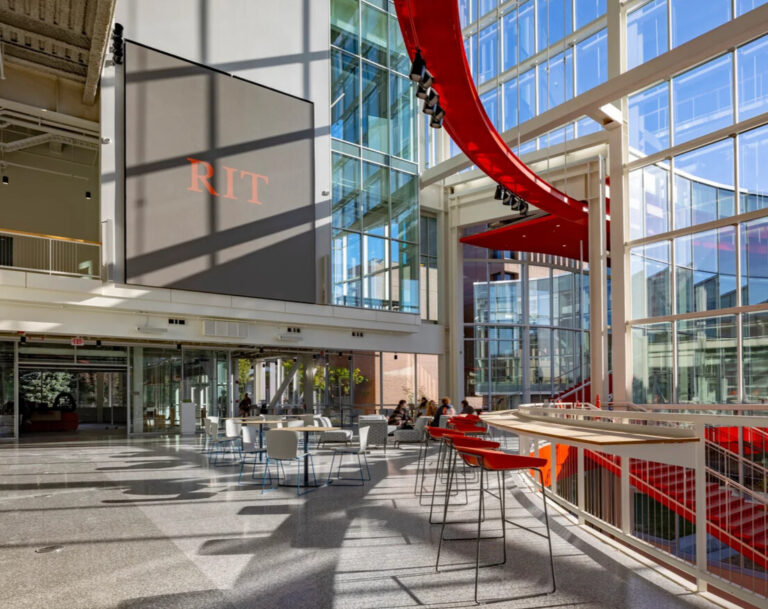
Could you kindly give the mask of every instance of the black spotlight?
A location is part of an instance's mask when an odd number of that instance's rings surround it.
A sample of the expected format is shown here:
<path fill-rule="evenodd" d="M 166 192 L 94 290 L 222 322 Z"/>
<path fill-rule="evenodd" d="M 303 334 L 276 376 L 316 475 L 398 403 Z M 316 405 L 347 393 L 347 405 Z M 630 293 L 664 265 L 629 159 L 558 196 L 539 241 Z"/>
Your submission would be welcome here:
<path fill-rule="evenodd" d="M 527 216 L 529 207 L 528 203 L 523 200 L 522 199 L 519 205 L 519 212 L 520 216 L 525 217 Z"/>
<path fill-rule="evenodd" d="M 86 191 L 85 196 L 86 199 L 89 200 L 91 199 L 91 193 L 90 191 Z"/>
<path fill-rule="evenodd" d="M 425 105 L 433 109 L 438 104 L 439 96 L 437 92 L 432 88 L 430 88 L 427 95 L 425 99 Z"/>
<path fill-rule="evenodd" d="M 502 184 L 498 183 L 496 187 L 494 196 L 494 200 L 498 200 L 501 201 L 505 199 L 506 194 L 507 190 L 506 189 Z"/>
<path fill-rule="evenodd" d="M 430 120 L 430 127 L 434 128 L 438 128 L 438 129 L 442 127 L 443 119 L 437 117 L 433 115 L 431 119 Z"/>
<path fill-rule="evenodd" d="M 420 84 L 418 84 L 415 96 L 420 99 L 427 99 L 430 89 L 424 87 Z"/>
<path fill-rule="evenodd" d="M 421 82 L 424 87 L 431 87 L 434 83 L 434 78 L 432 74 L 425 68 L 423 77 L 422 78 Z"/>
<path fill-rule="evenodd" d="M 416 54 L 413 60 L 409 75 L 410 79 L 415 82 L 420 83 L 422 82 L 426 74 L 426 64 L 419 51 L 417 50 Z"/>
<path fill-rule="evenodd" d="M 444 118 L 445 114 L 445 110 L 441 107 L 439 103 L 437 103 L 434 107 L 433 115 L 435 119 L 440 120 Z"/>
<path fill-rule="evenodd" d="M 513 207 L 514 203 L 515 195 L 509 191 L 505 189 L 504 198 L 502 199 L 502 203 L 503 205 Z"/>
<path fill-rule="evenodd" d="M 4 185 L 8 185 L 9 183 L 9 178 L 7 175 L 3 175 L 2 178 L 2 184 Z"/>
<path fill-rule="evenodd" d="M 114 63 L 119 66 L 123 61 L 123 27 L 120 23 L 116 23 L 112 35 L 112 44 L 109 51 L 112 51 Z"/>
<path fill-rule="evenodd" d="M 24 335 L 20 336 L 19 342 L 22 344 L 26 343 L 27 339 L 26 336 L 22 336 Z"/>

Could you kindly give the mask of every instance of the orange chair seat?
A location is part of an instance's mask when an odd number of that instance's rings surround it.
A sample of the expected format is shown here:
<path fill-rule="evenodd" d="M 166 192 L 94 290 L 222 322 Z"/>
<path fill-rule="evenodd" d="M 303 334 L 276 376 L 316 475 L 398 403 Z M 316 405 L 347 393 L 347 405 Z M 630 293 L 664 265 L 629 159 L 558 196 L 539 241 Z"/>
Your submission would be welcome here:
<path fill-rule="evenodd" d="M 478 458 L 482 458 L 482 467 L 487 470 L 502 471 L 519 469 L 540 468 L 545 466 L 548 462 L 547 459 L 510 454 L 495 450 L 490 450 L 481 448 L 467 447 L 457 447 L 457 449 L 462 456 L 474 457 L 473 461 L 477 464 Z"/>

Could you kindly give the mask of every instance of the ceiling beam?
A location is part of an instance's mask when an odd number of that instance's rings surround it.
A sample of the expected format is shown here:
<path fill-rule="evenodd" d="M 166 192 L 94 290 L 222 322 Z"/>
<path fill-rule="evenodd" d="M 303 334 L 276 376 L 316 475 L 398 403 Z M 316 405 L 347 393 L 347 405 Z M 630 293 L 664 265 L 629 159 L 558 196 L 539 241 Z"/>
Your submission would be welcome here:
<path fill-rule="evenodd" d="M 94 105 L 97 95 L 99 81 L 110 32 L 112 19 L 116 0 L 98 0 L 92 31 L 92 38 L 88 62 L 88 66 L 83 95 L 83 103 L 87 105 Z"/>

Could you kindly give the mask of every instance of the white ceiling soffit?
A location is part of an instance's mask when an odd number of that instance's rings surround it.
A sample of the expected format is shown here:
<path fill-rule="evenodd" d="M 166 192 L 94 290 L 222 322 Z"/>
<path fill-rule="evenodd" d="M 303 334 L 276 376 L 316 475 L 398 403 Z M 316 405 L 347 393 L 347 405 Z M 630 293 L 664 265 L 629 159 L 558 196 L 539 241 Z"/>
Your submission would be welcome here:
<path fill-rule="evenodd" d="M 95 103 L 102 63 L 108 42 L 115 0 L 0 0 L 0 39 L 4 61 L 8 64 L 16 64 L 39 70 L 82 83 L 83 87 L 83 102 L 88 105 Z"/>

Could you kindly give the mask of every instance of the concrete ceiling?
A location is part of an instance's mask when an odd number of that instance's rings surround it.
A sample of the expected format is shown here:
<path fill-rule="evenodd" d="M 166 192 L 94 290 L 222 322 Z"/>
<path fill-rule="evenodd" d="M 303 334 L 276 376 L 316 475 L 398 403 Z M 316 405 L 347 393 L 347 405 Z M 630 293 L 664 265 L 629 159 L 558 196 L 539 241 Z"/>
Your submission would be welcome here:
<path fill-rule="evenodd" d="M 83 102 L 89 106 L 95 102 L 103 59 L 109 40 L 111 21 L 116 0 L 0 0 L 0 50 L 4 61 L 36 69 L 81 83 L 83 87 Z"/>

